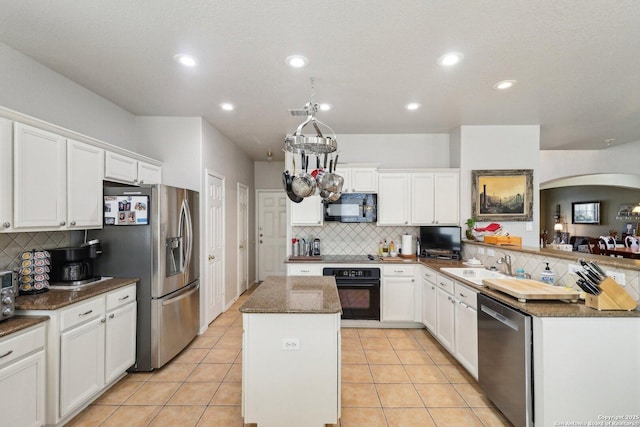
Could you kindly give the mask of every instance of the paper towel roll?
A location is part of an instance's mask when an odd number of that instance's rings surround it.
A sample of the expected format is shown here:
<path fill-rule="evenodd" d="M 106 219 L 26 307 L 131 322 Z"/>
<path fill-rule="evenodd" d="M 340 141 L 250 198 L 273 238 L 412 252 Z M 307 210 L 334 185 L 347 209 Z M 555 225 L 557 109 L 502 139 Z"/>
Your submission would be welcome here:
<path fill-rule="evenodd" d="M 402 237 L 401 247 L 402 249 L 402 255 L 406 256 L 410 256 L 415 254 L 416 249 L 415 244 L 415 237 L 409 234 L 403 234 Z"/>

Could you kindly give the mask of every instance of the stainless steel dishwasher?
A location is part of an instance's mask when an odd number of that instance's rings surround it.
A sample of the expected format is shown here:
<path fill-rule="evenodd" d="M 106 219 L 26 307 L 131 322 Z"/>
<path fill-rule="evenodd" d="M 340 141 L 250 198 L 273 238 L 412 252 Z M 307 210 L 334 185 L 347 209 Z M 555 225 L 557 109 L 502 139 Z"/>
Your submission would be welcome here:
<path fill-rule="evenodd" d="M 510 421 L 517 427 L 523 426 L 528 427 L 533 426 L 533 409 L 532 354 L 532 340 L 531 317 L 513 309 L 499 302 L 479 293 L 478 298 L 478 371 L 479 385 L 487 396 L 505 416 Z"/>

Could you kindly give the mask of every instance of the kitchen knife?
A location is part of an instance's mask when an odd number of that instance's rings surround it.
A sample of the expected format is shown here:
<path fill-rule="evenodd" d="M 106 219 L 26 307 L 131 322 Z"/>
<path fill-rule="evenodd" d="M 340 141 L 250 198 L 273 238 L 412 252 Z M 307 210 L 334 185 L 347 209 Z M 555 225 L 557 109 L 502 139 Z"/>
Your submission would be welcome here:
<path fill-rule="evenodd" d="M 590 273 L 590 277 L 595 278 L 596 278 L 596 283 L 600 283 L 604 278 L 600 276 L 598 272 L 594 269 L 583 259 L 581 259 L 580 262 L 586 272 Z"/>
<path fill-rule="evenodd" d="M 589 277 L 594 284 L 599 285 L 602 280 L 598 274 L 589 269 L 586 269 L 585 271 L 587 276 Z"/>
<path fill-rule="evenodd" d="M 578 279 L 576 282 L 576 283 L 583 291 L 587 293 L 592 294 L 592 292 L 591 288 L 587 287 L 586 282 L 582 279 Z"/>
<path fill-rule="evenodd" d="M 590 262 L 589 264 L 598 272 L 603 279 L 609 276 L 594 262 Z"/>
<path fill-rule="evenodd" d="M 592 279 L 590 279 L 588 275 L 587 276 L 585 271 L 576 271 L 576 274 L 586 282 L 587 284 L 592 285 L 595 287 L 597 287 L 598 286 L 594 283 L 592 283 Z"/>
<path fill-rule="evenodd" d="M 577 283 L 586 292 L 593 295 L 597 295 L 601 292 L 598 287 L 587 281 L 583 280 L 580 279 Z"/>

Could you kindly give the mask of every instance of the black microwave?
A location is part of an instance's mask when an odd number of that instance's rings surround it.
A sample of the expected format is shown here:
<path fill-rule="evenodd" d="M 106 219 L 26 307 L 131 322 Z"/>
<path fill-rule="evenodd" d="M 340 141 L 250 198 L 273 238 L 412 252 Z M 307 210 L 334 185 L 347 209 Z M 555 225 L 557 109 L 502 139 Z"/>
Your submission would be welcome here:
<path fill-rule="evenodd" d="M 323 211 L 324 209 L 324 221 L 333 221 L 349 223 L 359 223 L 376 222 L 377 218 L 377 195 L 368 193 L 347 193 L 341 195 L 340 199 L 334 202 L 324 202 Z"/>

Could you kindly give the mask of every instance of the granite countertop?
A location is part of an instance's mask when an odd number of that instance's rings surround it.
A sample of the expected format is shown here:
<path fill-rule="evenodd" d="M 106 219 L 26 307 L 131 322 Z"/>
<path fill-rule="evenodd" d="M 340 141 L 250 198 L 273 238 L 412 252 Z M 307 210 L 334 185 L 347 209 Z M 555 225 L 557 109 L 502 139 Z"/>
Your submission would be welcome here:
<path fill-rule="evenodd" d="M 28 328 L 37 324 L 45 322 L 49 320 L 49 316 L 34 316 L 14 315 L 14 316 L 1 322 L 0 323 L 0 338 Z"/>
<path fill-rule="evenodd" d="M 19 295 L 16 299 L 16 310 L 56 310 L 64 307 L 99 295 L 137 282 L 139 278 L 113 278 L 108 280 L 81 288 L 81 290 L 65 290 L 50 288 L 48 292 L 30 295 Z"/>
<path fill-rule="evenodd" d="M 242 313 L 261 313 L 334 314 L 342 311 L 334 276 L 268 276 L 248 298 L 246 302 L 239 308 Z"/>
<path fill-rule="evenodd" d="M 507 294 L 467 281 L 457 276 L 442 272 L 447 276 L 524 313 L 538 317 L 590 317 L 603 318 L 626 317 L 640 317 L 640 310 L 626 311 L 598 310 L 585 306 L 583 300 L 576 303 L 567 303 L 560 301 L 533 301 L 522 303 Z M 449 260 L 433 258 L 419 258 L 413 257 L 403 258 L 397 257 L 395 261 L 387 259 L 383 260 L 377 257 L 373 260 L 369 260 L 366 255 L 362 256 L 336 255 L 326 255 L 314 260 L 304 259 L 287 260 L 288 263 L 299 263 L 318 262 L 336 264 L 363 264 L 392 265 L 398 263 L 410 263 L 423 265 L 438 271 L 442 268 L 468 267 L 459 260 Z M 551 251 L 555 257 L 570 259 L 588 258 L 590 254 L 576 253 L 552 250 L 520 249 L 509 247 L 504 249 L 515 250 L 530 253 L 538 253 L 542 252 L 548 255 Z M 636 260 L 606 257 L 600 257 L 592 255 L 601 264 L 619 266 L 623 264 L 625 268 L 633 268 L 634 264 L 640 265 L 640 261 Z M 464 242 L 495 248 L 497 246 L 476 242 Z"/>

